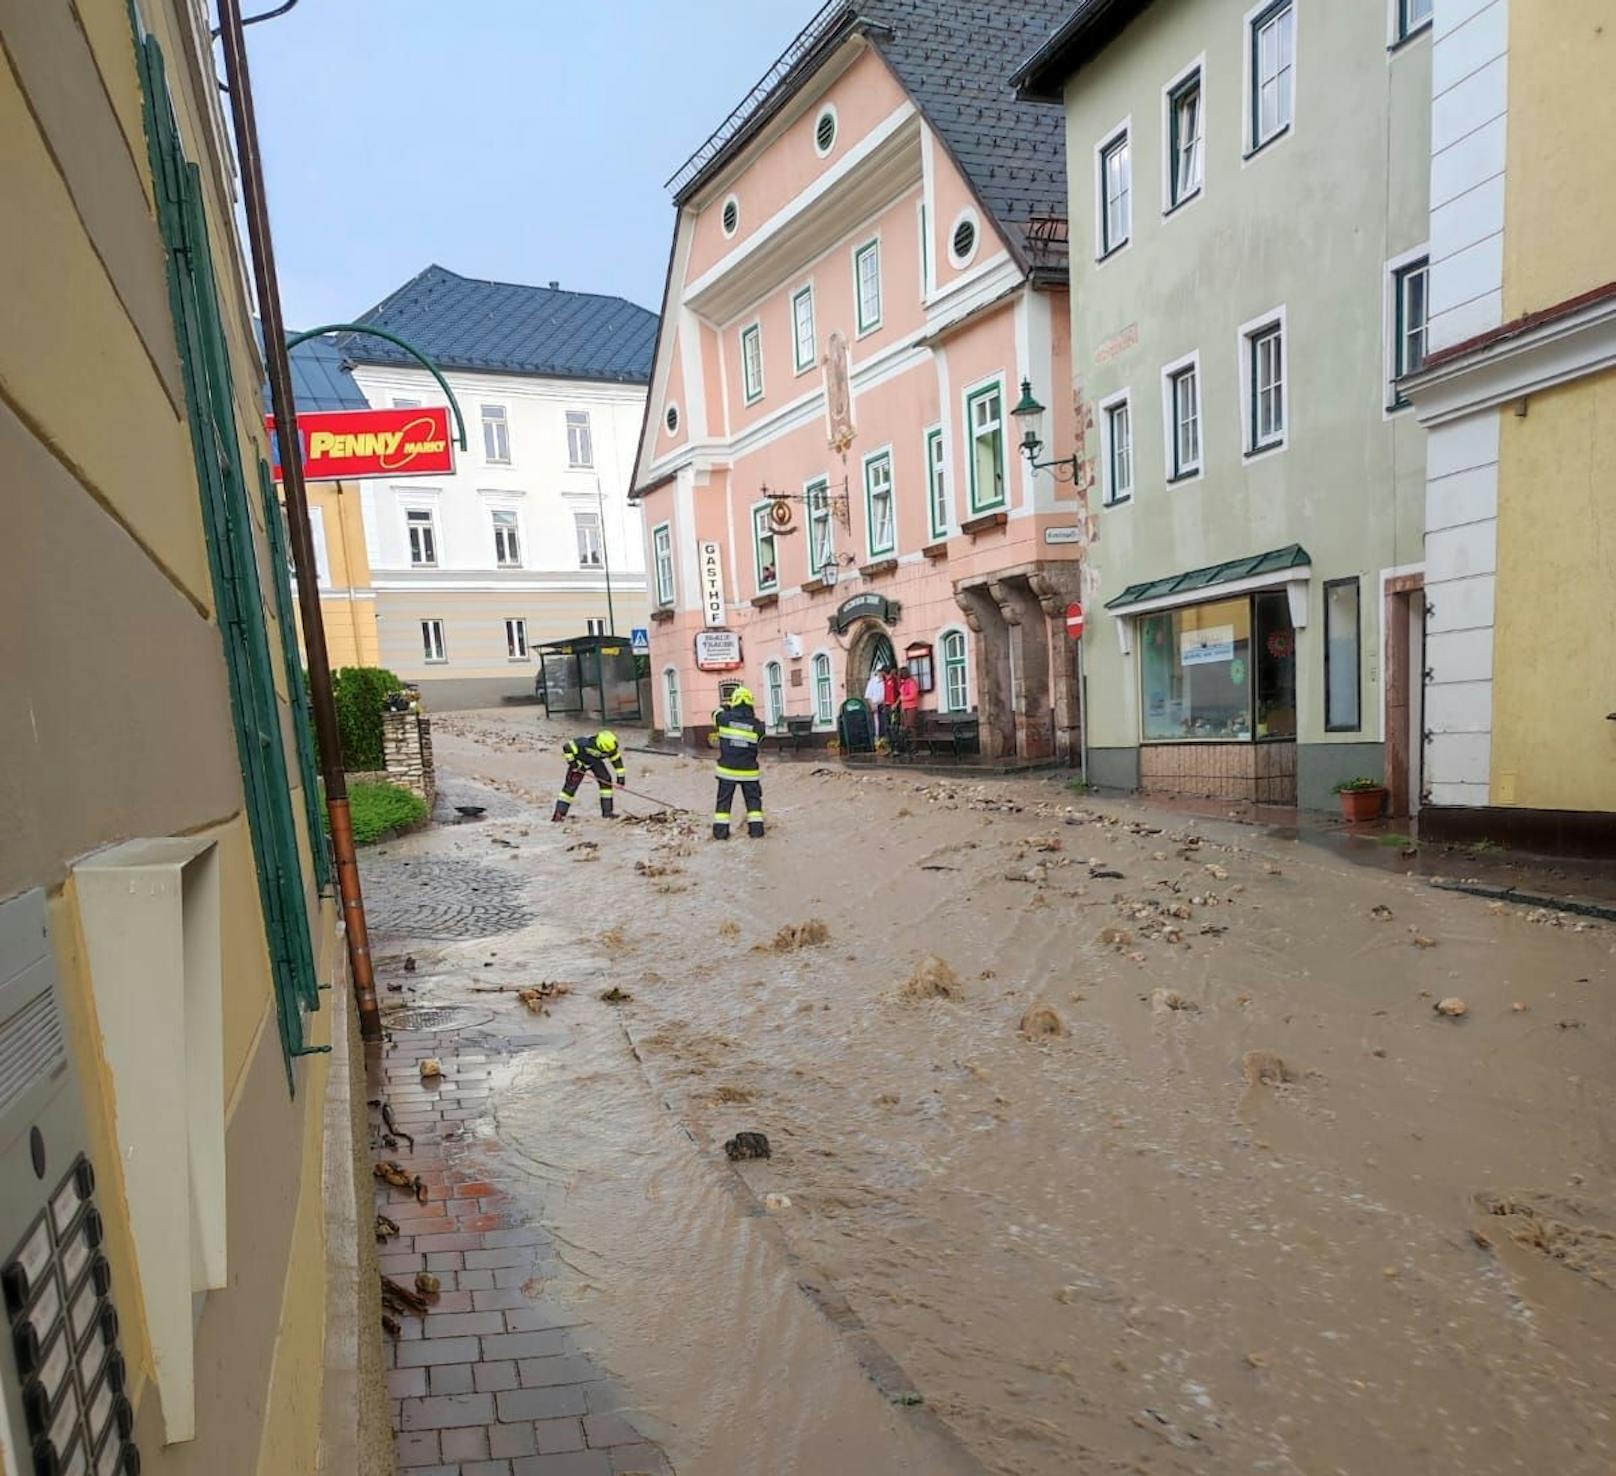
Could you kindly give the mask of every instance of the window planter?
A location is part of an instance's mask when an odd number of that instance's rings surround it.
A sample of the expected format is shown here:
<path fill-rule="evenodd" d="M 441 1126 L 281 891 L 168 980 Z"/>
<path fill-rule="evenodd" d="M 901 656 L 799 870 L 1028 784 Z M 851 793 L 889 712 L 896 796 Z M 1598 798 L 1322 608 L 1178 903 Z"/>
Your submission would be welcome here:
<path fill-rule="evenodd" d="M 962 522 L 960 526 L 962 532 L 974 537 L 984 532 L 1005 527 L 1008 522 L 1008 512 L 1003 509 L 982 514 Z"/>
<path fill-rule="evenodd" d="M 895 572 L 900 564 L 896 557 L 886 557 L 860 566 L 860 574 L 867 579 L 873 579 Z"/>

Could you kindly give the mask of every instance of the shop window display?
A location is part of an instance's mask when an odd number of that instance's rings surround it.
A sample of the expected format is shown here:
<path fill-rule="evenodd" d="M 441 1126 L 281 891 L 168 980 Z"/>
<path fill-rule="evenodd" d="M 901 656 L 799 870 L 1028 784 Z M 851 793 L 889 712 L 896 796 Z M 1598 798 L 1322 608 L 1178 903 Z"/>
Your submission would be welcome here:
<path fill-rule="evenodd" d="M 1286 595 L 1277 591 L 1141 616 L 1138 623 L 1144 741 L 1149 742 L 1211 742 L 1296 737 L 1295 642 Z"/>

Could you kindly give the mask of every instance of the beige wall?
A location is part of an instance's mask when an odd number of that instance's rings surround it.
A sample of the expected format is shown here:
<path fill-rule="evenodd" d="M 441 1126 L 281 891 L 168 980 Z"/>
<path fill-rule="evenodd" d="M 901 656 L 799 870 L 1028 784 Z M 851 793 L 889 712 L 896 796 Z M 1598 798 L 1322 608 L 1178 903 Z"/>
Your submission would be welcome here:
<path fill-rule="evenodd" d="M 82 1083 L 145 1472 L 290 1476 L 314 1470 L 324 1311 L 319 1125 L 327 1062 L 317 1055 L 294 1062 L 289 1092 L 242 786 L 160 236 L 157 231 L 129 9 L 124 0 L 78 0 L 76 7 L 0 0 L 0 280 L 0 479 L 9 520 L 0 548 L 0 899 L 34 886 L 46 889 L 75 1065 Z M 69 870 L 75 860 L 123 838 L 198 834 L 217 842 L 220 869 L 230 1285 L 202 1301 L 197 1326 L 197 1438 L 164 1447 L 106 1068 Z M 162 44 L 181 133 L 204 178 L 270 642 L 285 733 L 292 722 L 254 460 L 265 451 L 258 394 L 262 371 L 252 339 L 221 152 L 212 49 L 185 0 L 145 0 L 140 9 Z M 337 967 L 333 917 L 314 897 L 301 792 L 291 798 L 323 978 Z"/>

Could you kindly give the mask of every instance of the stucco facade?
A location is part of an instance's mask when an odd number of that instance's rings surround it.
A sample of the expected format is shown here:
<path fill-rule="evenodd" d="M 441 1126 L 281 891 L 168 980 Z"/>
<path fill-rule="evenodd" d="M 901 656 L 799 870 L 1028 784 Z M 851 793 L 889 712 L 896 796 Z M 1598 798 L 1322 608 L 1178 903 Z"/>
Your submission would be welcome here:
<path fill-rule="evenodd" d="M 376 606 L 366 546 L 361 485 L 355 482 L 308 483 L 307 494 L 316 559 L 322 616 L 331 668 L 351 667 L 380 665 Z"/>
<path fill-rule="evenodd" d="M 1545 10 L 1516 0 L 1438 0 L 1432 109 L 1444 125 L 1433 138 L 1432 266 L 1432 358 L 1406 386 L 1431 434 L 1427 550 L 1432 626 L 1446 632 L 1431 648 L 1427 760 L 1433 805 L 1423 819 L 1431 835 L 1504 840 L 1551 851 L 1616 851 L 1616 728 L 1609 656 L 1616 633 L 1609 597 L 1616 573 L 1609 550 L 1616 500 L 1616 456 L 1610 429 L 1616 385 L 1616 271 L 1609 248 L 1616 210 L 1609 190 L 1586 187 L 1616 172 L 1616 101 L 1605 79 L 1612 41 L 1609 8 L 1589 0 Z"/>
<path fill-rule="evenodd" d="M 98 1342 L 68 1374 L 47 1358 L 38 1368 L 63 1466 L 118 1457 L 123 1423 L 147 1476 L 315 1473 L 323 1443 L 346 1452 L 345 1470 L 383 1470 L 355 1441 L 367 1417 L 387 1433 L 379 1387 L 356 1380 L 335 1415 L 324 1407 L 332 1311 L 359 1288 L 327 1283 L 325 1246 L 332 1229 L 323 1181 L 328 1088 L 348 1074 L 346 963 L 311 839 L 310 770 L 299 758 L 300 688 L 267 468 L 259 390 L 262 376 L 234 228 L 232 173 L 208 33 L 190 4 L 142 3 L 137 38 L 123 0 L 83 0 L 74 7 L 5 5 L 0 83 L 0 273 L 0 476 L 13 526 L 0 551 L 5 703 L 0 705 L 0 971 L 5 1233 L 0 1264 L 12 1265 L 24 1223 L 83 1153 L 93 1168 L 99 1261 L 79 1286 L 65 1249 L 57 1283 L 27 1282 L 44 1349 L 80 1326 L 49 1317 L 53 1284 L 66 1305 L 100 1289 L 116 1308 L 116 1349 Z M 0 1377 L 0 1470 L 34 1470 L 37 1448 L 10 1339 Z M 12 1006 L 37 981 L 31 1037 Z M 76 1231 L 97 1245 L 87 1212 Z"/>
<path fill-rule="evenodd" d="M 1428 223 L 1430 32 L 1397 38 L 1384 4 L 1165 3 L 1121 6 L 1086 30 L 1073 21 L 1022 81 L 1028 95 L 1059 96 L 1065 104 L 1071 228 L 1074 390 L 1087 439 L 1094 526 L 1085 582 L 1088 628 L 1084 641 L 1092 776 L 1099 784 L 1326 807 L 1338 780 L 1383 776 L 1389 724 L 1405 750 L 1418 721 L 1401 697 L 1388 718 L 1388 688 L 1403 692 L 1418 666 L 1405 632 L 1392 639 L 1391 602 L 1408 603 L 1423 555 L 1424 433 L 1395 396 L 1398 272 L 1424 260 Z M 1402 794 L 1418 796 L 1403 759 Z"/>
<path fill-rule="evenodd" d="M 803 65 L 779 82 L 755 119 L 738 117 L 727 150 L 680 185 L 669 287 L 634 485 L 647 535 L 655 727 L 699 744 L 725 682 L 744 681 L 773 729 L 794 721 L 829 739 L 846 700 L 863 697 L 872 664 L 912 664 L 921 682 L 923 712 L 976 723 L 985 755 L 1039 761 L 1076 755 L 1078 711 L 1073 656 L 1058 616 L 1077 588 L 1079 496 L 1017 454 L 1020 429 L 1010 414 L 1024 379 L 1058 402 L 1070 377 L 1060 201 L 1046 218 L 1057 249 L 1041 255 L 1026 223 L 999 218 L 903 76 L 851 13 Z M 1042 428 L 1045 458 L 1071 455 L 1071 416 L 1058 408 Z M 698 660 L 698 645 L 715 635 L 739 637 L 739 664 L 730 669 Z M 984 78 L 1009 61 L 944 52 L 936 66 L 970 65 Z"/>

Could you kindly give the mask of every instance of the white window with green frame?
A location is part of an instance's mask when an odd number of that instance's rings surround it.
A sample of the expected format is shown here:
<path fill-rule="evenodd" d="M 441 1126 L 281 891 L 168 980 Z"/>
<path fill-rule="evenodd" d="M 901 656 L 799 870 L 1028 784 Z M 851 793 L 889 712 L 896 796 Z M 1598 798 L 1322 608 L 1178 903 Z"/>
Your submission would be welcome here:
<path fill-rule="evenodd" d="M 791 301 L 792 311 L 794 366 L 798 374 L 812 370 L 817 359 L 814 295 L 812 285 L 806 284 L 793 293 Z"/>
<path fill-rule="evenodd" d="M 1163 400 L 1163 423 L 1167 479 L 1170 483 L 1190 480 L 1202 476 L 1203 454 L 1203 426 L 1199 356 L 1198 351 L 1164 367 L 1162 374 Z"/>
<path fill-rule="evenodd" d="M 831 659 L 828 653 L 822 651 L 814 654 L 811 661 L 811 668 L 814 699 L 814 716 L 816 727 L 830 728 L 835 722 L 835 709 Z"/>
<path fill-rule="evenodd" d="M 669 665 L 663 672 L 664 694 L 664 731 L 669 735 L 676 735 L 682 733 L 682 720 L 678 671 Z"/>
<path fill-rule="evenodd" d="M 857 333 L 861 335 L 871 332 L 880 327 L 883 319 L 880 241 L 878 237 L 856 248 L 853 259 Z"/>
<path fill-rule="evenodd" d="M 1003 387 L 1002 378 L 967 390 L 964 398 L 965 422 L 968 445 L 968 485 L 970 510 L 973 516 L 1002 507 L 1006 501 L 1006 480 Z"/>
<path fill-rule="evenodd" d="M 828 480 L 822 476 L 804 484 L 804 503 L 807 514 L 810 577 L 818 578 L 836 565 L 834 522 Z"/>
<path fill-rule="evenodd" d="M 889 447 L 865 456 L 863 466 L 866 502 L 868 551 L 872 560 L 893 554 L 896 549 L 896 537 L 892 455 Z"/>
<path fill-rule="evenodd" d="M 774 505 L 770 500 L 754 504 L 752 511 L 752 525 L 757 589 L 760 594 L 775 591 L 778 587 L 777 549 L 772 516 Z"/>
<path fill-rule="evenodd" d="M 1285 310 L 1282 306 L 1241 327 L 1239 335 L 1242 374 L 1241 397 L 1244 427 L 1244 452 L 1247 457 L 1285 448 L 1288 438 L 1287 342 Z"/>
<path fill-rule="evenodd" d="M 936 426 L 927 430 L 925 437 L 925 460 L 927 475 L 927 500 L 930 536 L 934 540 L 947 538 L 949 530 L 949 503 L 946 472 L 945 441 L 942 427 Z"/>
<path fill-rule="evenodd" d="M 1429 272 L 1428 246 L 1421 247 L 1390 262 L 1388 268 L 1388 407 L 1393 410 L 1405 408 L 1409 404 L 1396 383 L 1402 376 L 1416 372 L 1423 366 L 1427 351 Z"/>
<path fill-rule="evenodd" d="M 1433 18 L 1434 0 L 1391 0 L 1393 15 L 1393 45 L 1401 43 L 1431 26 Z"/>
<path fill-rule="evenodd" d="M 656 605 L 666 607 L 673 605 L 675 595 L 675 579 L 672 546 L 671 524 L 665 523 L 655 527 L 652 533 Z"/>
<path fill-rule="evenodd" d="M 1204 86 L 1205 64 L 1204 57 L 1199 57 L 1171 80 L 1163 90 L 1165 114 L 1164 188 L 1163 211 L 1169 213 L 1198 196 L 1204 184 L 1205 162 L 1205 107 Z"/>
<path fill-rule="evenodd" d="M 941 632 L 938 645 L 941 668 L 940 703 L 942 711 L 948 713 L 962 713 L 970 710 L 967 638 L 963 630 L 952 628 Z"/>
<path fill-rule="evenodd" d="M 1247 116 L 1247 155 L 1253 154 L 1284 134 L 1293 126 L 1295 108 L 1296 0 L 1266 0 L 1246 15 L 1247 43 L 1245 61 Z"/>
<path fill-rule="evenodd" d="M 760 324 L 753 323 L 742 331 L 740 341 L 743 395 L 746 405 L 755 404 L 763 398 L 764 388 Z"/>
<path fill-rule="evenodd" d="M 781 662 L 772 660 L 764 666 L 764 684 L 766 707 L 765 717 L 767 726 L 774 731 L 784 727 L 785 707 L 783 670 Z"/>
<path fill-rule="evenodd" d="M 1130 391 L 1125 389 L 1100 402 L 1099 413 L 1101 438 L 1102 498 L 1105 505 L 1116 505 L 1130 501 L 1134 486 L 1134 446 Z"/>
<path fill-rule="evenodd" d="M 1096 173 L 1096 259 L 1103 260 L 1126 245 L 1131 236 L 1131 119 L 1127 119 L 1111 131 L 1095 149 Z"/>

